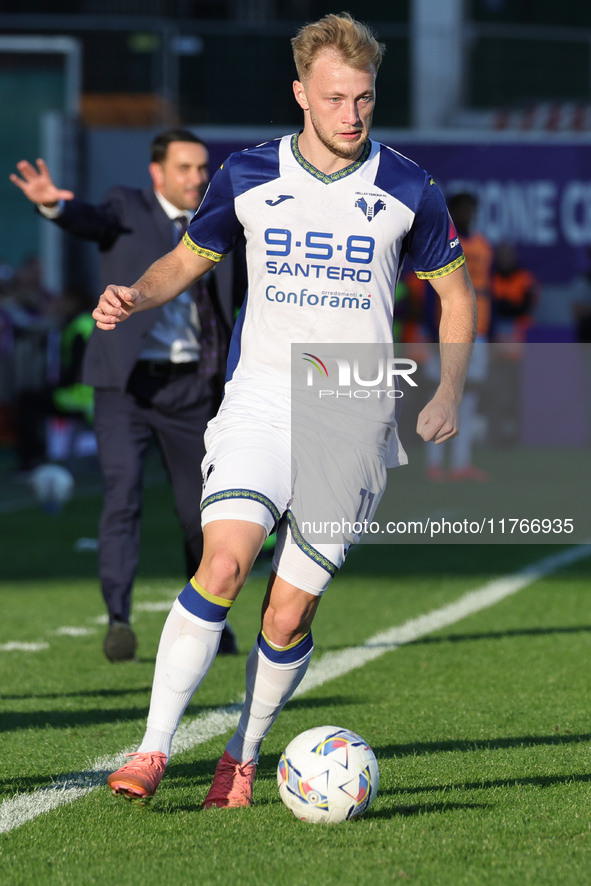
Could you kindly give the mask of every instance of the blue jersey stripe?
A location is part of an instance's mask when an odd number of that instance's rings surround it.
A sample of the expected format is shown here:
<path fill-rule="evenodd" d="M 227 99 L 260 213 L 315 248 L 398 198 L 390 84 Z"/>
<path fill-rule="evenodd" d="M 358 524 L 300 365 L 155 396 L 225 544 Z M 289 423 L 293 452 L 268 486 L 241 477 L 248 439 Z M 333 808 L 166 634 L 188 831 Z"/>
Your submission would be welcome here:
<path fill-rule="evenodd" d="M 229 381 L 233 376 L 240 359 L 242 340 L 242 333 L 247 307 L 248 295 L 247 291 L 232 332 L 227 360 L 225 382 Z"/>

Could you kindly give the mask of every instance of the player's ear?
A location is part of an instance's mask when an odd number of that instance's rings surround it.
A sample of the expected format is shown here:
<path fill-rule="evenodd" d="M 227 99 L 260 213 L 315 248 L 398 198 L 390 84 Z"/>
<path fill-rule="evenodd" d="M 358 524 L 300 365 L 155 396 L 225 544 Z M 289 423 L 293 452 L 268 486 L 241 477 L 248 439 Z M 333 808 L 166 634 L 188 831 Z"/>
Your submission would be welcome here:
<path fill-rule="evenodd" d="M 309 110 L 309 106 L 306 95 L 305 89 L 303 83 L 297 80 L 293 81 L 293 89 L 295 98 L 300 107 L 305 111 Z"/>

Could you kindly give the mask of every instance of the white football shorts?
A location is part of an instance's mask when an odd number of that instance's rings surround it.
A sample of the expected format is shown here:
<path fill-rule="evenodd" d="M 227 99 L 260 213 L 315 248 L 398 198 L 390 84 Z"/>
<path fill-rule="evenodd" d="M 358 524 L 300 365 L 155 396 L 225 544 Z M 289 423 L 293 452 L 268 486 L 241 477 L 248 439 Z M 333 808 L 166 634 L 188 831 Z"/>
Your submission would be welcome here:
<path fill-rule="evenodd" d="M 351 544 L 359 542 L 364 532 L 364 525 L 372 520 L 386 484 L 386 473 L 383 456 L 358 449 L 322 432 L 307 430 L 304 436 L 305 444 L 299 438 L 292 450 L 291 432 L 288 427 L 269 424 L 243 415 L 236 417 L 226 410 L 211 423 L 205 436 L 207 451 L 203 463 L 202 526 L 217 520 L 244 520 L 262 525 L 268 534 L 277 529 L 273 567 L 278 576 L 313 595 L 321 596 L 344 561 Z"/>

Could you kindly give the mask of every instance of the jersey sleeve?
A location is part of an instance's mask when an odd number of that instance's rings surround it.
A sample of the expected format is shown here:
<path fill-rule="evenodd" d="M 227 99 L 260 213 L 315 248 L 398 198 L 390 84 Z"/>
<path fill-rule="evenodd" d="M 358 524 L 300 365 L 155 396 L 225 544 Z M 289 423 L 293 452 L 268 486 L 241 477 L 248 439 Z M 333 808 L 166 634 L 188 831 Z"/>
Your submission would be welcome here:
<path fill-rule="evenodd" d="M 427 175 L 420 202 L 408 237 L 407 248 L 413 267 L 418 278 L 430 280 L 445 276 L 457 269 L 465 262 L 465 256 L 442 194 L 432 177 Z"/>
<path fill-rule="evenodd" d="M 242 228 L 235 211 L 235 198 L 230 167 L 231 157 L 214 175 L 198 210 L 189 225 L 188 229 L 183 238 L 183 243 L 195 253 L 216 262 L 224 258 L 233 248 L 241 232 Z"/>

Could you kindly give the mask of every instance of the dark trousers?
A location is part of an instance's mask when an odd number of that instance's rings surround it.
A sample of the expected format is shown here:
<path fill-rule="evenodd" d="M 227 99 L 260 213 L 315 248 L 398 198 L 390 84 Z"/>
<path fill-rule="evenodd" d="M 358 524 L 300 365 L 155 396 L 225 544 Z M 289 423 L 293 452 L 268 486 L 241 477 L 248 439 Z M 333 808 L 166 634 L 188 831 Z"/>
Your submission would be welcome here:
<path fill-rule="evenodd" d="M 192 574 L 200 560 L 203 548 L 200 514 L 200 503 L 202 486 L 201 465 L 204 454 L 203 438 L 207 423 L 214 413 L 216 404 L 211 384 L 206 382 L 199 387 L 194 375 L 177 375 L 155 377 L 136 367 L 125 392 L 95 389 L 95 430 L 100 464 L 104 480 L 104 502 L 99 528 L 99 573 L 102 591 L 111 623 L 114 619 L 129 620 L 133 583 L 139 560 L 142 499 L 142 478 L 146 453 L 151 437 L 155 437 L 161 450 L 173 490 L 178 514 L 185 533 L 188 574 Z"/>

